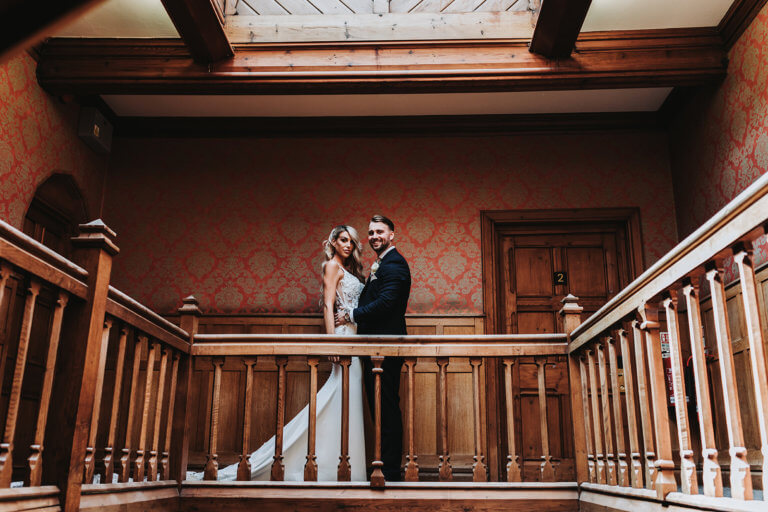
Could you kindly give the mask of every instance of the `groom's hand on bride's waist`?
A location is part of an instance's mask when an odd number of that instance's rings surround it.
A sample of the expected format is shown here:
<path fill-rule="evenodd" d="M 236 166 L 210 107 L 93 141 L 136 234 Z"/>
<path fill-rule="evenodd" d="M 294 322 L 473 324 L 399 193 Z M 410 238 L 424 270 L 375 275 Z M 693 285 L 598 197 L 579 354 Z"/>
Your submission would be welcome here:
<path fill-rule="evenodd" d="M 341 310 L 343 311 L 337 311 L 335 314 L 335 326 L 337 327 L 345 324 L 348 323 L 345 317 L 346 311 Z"/>

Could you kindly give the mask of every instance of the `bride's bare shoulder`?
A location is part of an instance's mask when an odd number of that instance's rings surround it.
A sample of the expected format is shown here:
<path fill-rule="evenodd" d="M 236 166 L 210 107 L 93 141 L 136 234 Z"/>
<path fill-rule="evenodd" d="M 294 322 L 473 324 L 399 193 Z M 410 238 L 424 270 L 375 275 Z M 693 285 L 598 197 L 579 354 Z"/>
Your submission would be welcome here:
<path fill-rule="evenodd" d="M 342 267 L 334 260 L 330 260 L 325 262 L 323 266 L 323 275 L 327 276 L 328 275 L 333 276 L 342 273 Z"/>

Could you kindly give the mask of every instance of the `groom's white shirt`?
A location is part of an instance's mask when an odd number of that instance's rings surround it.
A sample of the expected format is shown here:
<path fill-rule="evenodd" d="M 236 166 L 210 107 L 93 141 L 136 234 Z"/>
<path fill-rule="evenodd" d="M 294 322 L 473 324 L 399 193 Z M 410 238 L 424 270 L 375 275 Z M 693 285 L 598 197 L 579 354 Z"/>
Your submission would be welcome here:
<path fill-rule="evenodd" d="M 377 260 L 380 262 L 385 256 L 387 254 L 391 251 L 395 249 L 395 245 L 390 245 L 390 247 L 388 248 L 382 253 L 378 256 Z M 351 323 L 355 323 L 353 312 L 354 310 L 349 308 L 348 312 Z"/>

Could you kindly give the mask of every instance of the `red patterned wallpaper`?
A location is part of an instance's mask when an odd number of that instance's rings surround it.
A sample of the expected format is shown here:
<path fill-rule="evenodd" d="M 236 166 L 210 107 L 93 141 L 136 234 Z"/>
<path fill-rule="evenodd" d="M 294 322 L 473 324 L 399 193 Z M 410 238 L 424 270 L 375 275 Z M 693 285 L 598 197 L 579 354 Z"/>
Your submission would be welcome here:
<path fill-rule="evenodd" d="M 720 86 L 699 90 L 694 94 L 674 123 L 670 133 L 671 161 L 674 178 L 678 225 L 681 238 L 693 231 L 757 178 L 768 170 L 768 5 L 766 5 L 729 52 L 728 76 Z"/>
<path fill-rule="evenodd" d="M 214 312 L 309 312 L 318 310 L 321 242 L 335 224 L 345 222 L 364 230 L 372 213 L 382 212 L 396 221 L 396 244 L 411 264 L 414 282 L 409 309 L 415 313 L 482 313 L 479 210 L 494 209 L 640 206 L 648 265 L 674 246 L 676 234 L 666 136 L 661 133 L 595 133 L 585 134 L 496 136 L 488 137 L 217 139 L 118 139 L 114 145 L 105 200 L 105 220 L 117 233 L 121 254 L 115 259 L 115 286 L 162 313 L 174 312 L 184 295 L 196 294 L 204 310 Z M 366 245 L 366 266 L 371 263 L 373 253 Z"/>
<path fill-rule="evenodd" d="M 0 218 L 19 228 L 23 225 L 24 215 L 37 187 L 54 172 L 72 174 L 84 197 L 89 215 L 96 217 L 99 213 L 104 175 L 107 159 L 95 154 L 78 139 L 76 134 L 78 109 L 74 106 L 64 106 L 41 90 L 36 81 L 35 72 L 36 62 L 26 52 L 0 66 Z"/>

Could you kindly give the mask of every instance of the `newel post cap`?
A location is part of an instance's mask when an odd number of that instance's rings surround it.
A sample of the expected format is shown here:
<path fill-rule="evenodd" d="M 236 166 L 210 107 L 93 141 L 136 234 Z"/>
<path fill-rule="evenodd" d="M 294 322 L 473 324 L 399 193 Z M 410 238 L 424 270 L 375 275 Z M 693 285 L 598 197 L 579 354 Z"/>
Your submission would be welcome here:
<path fill-rule="evenodd" d="M 114 242 L 114 238 L 116 237 L 116 233 L 111 229 L 100 219 L 95 220 L 78 226 L 80 234 L 71 238 L 73 245 L 78 248 L 91 248 L 104 250 L 112 256 L 114 256 L 119 253 L 119 249 Z"/>
<path fill-rule="evenodd" d="M 182 299 L 183 305 L 177 310 L 179 314 L 184 315 L 188 315 L 201 316 L 202 313 L 199 307 L 199 301 L 192 295 L 191 295 Z"/>
<path fill-rule="evenodd" d="M 559 313 L 560 315 L 575 314 L 579 314 L 583 311 L 582 307 L 578 305 L 579 298 L 571 294 L 569 294 L 560 301 L 563 305 Z"/>

